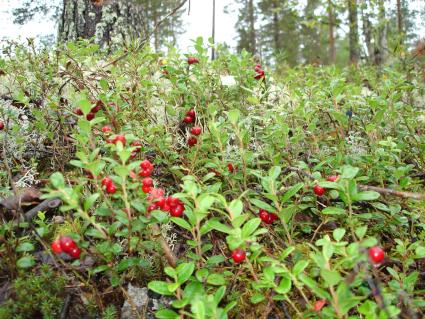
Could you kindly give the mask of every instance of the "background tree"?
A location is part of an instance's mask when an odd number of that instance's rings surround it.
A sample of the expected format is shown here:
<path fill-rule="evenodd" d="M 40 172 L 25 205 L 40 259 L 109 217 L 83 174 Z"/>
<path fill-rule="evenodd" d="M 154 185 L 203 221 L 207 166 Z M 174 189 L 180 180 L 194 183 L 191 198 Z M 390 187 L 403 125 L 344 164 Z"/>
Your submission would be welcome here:
<path fill-rule="evenodd" d="M 238 19 L 236 26 L 238 33 L 238 37 L 237 50 L 240 51 L 244 49 L 253 54 L 257 53 L 257 47 L 256 22 L 256 5 L 254 0 L 244 0 L 236 2 L 242 5 L 239 10 Z"/>
<path fill-rule="evenodd" d="M 349 32 L 349 55 L 350 63 L 357 64 L 359 59 L 359 44 L 358 23 L 358 19 L 357 0 L 347 0 L 348 4 L 348 10 Z"/>

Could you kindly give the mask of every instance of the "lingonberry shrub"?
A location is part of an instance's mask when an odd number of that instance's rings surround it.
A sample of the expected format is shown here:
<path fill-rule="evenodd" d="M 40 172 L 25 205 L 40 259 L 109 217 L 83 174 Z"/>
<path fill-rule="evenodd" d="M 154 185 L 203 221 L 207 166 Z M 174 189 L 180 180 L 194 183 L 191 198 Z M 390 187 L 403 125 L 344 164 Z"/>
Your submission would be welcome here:
<path fill-rule="evenodd" d="M 1 225 L 1 268 L 18 277 L 16 268 L 37 271 L 40 260 L 46 260 L 66 274 L 74 293 L 82 289 L 81 299 L 100 310 L 113 298 L 117 304 L 127 297 L 128 284 L 144 286 L 170 300 L 155 314 L 160 318 L 198 317 L 225 318 L 261 317 L 266 313 L 279 317 L 368 318 L 413 317 L 423 311 L 421 299 L 421 261 L 425 256 L 420 198 L 423 164 L 420 112 L 409 95 L 421 84 L 389 67 L 380 70 L 379 77 L 367 68 L 341 70 L 327 67 L 286 70 L 284 80 L 281 74 L 267 73 L 247 55 L 218 54 L 215 61 L 207 62 L 207 49 L 198 39 L 194 55 L 203 62 L 195 65 L 171 51 L 167 60 L 167 76 L 163 77 L 164 66 L 157 63 L 158 54 L 146 49 L 130 51 L 125 61 L 117 60 L 102 70 L 94 61 L 102 56 L 97 47 L 89 42 L 73 43 L 53 55 L 33 56 L 31 51 L 23 51 L 39 63 L 30 70 L 19 60 L 4 62 L 13 81 L 22 89 L 28 85 L 23 79 L 44 79 L 31 84 L 27 93 L 47 98 L 42 108 L 32 105 L 24 92 L 15 94 L 31 115 L 30 132 L 40 130 L 44 142 L 22 146 L 26 138 L 18 121 L 23 117 L 19 108 L 10 104 L 0 118 L 9 126 L 0 132 L 0 139 L 7 134 L 6 159 L 19 186 L 43 185 L 43 200 L 61 200 L 60 208 L 37 212 L 30 222 L 16 215 Z M 27 157 L 38 163 L 41 182 L 27 185 L 29 166 L 12 166 L 30 162 Z M 45 148 L 41 155 L 33 151 L 17 160 L 14 156 L 31 145 Z M 363 79 L 368 79 L 375 88 L 367 97 L 361 95 Z M 6 166 L 0 177 L 3 185 L 9 185 Z M 222 76 L 231 76 L 237 85 L 225 85 Z M 47 154 L 51 154 L 56 166 L 50 167 Z M 14 86 L 4 92 L 14 92 Z"/>

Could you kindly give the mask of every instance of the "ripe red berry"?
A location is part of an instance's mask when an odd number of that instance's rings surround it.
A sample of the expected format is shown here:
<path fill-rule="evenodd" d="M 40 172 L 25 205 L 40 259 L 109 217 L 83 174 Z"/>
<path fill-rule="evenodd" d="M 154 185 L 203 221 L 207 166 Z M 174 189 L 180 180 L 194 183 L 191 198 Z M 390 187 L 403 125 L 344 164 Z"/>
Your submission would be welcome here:
<path fill-rule="evenodd" d="M 147 177 L 143 179 L 142 182 L 143 186 L 150 187 L 154 186 L 153 185 L 153 180 L 151 179 L 153 178 Z"/>
<path fill-rule="evenodd" d="M 62 247 L 61 249 L 61 244 L 59 239 L 58 239 L 54 241 L 53 241 L 51 245 L 51 247 L 52 251 L 56 254 L 59 254 L 63 252 Z"/>
<path fill-rule="evenodd" d="M 171 207 L 176 207 L 174 206 L 182 205 L 181 201 L 177 198 L 170 196 L 166 198 L 166 200 L 167 204 Z"/>
<path fill-rule="evenodd" d="M 191 123 L 195 122 L 194 121 L 194 118 L 190 116 L 186 116 L 183 121 L 188 124 Z"/>
<path fill-rule="evenodd" d="M 197 140 L 195 137 L 189 137 L 187 142 L 190 147 L 191 147 L 197 144 L 198 141 Z"/>
<path fill-rule="evenodd" d="M 255 79 L 258 80 L 265 78 L 265 74 L 264 70 L 259 70 L 257 71 L 256 72 Z"/>
<path fill-rule="evenodd" d="M 377 246 L 374 247 L 370 248 L 369 247 L 368 254 L 369 252 L 369 257 L 372 262 L 376 264 L 380 263 L 384 260 L 385 256 L 384 250 L 381 248 Z"/>
<path fill-rule="evenodd" d="M 260 209 L 259 214 L 260 219 L 264 222 L 267 223 L 269 222 L 269 213 L 266 211 L 262 209 Z"/>
<path fill-rule="evenodd" d="M 103 102 L 100 100 L 99 99 L 96 103 L 96 104 L 91 110 L 91 112 L 96 113 L 101 110 L 103 106 Z"/>
<path fill-rule="evenodd" d="M 140 167 L 143 170 L 151 170 L 153 169 L 153 165 L 150 161 L 146 159 L 141 162 Z"/>
<path fill-rule="evenodd" d="M 166 203 L 166 198 L 165 198 L 162 196 L 160 196 L 160 198 L 159 196 L 155 202 L 155 205 L 160 208 L 162 209 Z"/>
<path fill-rule="evenodd" d="M 116 188 L 115 184 L 111 183 L 112 184 L 108 184 L 106 187 L 106 191 L 108 194 L 112 194 L 115 193 L 117 189 Z"/>
<path fill-rule="evenodd" d="M 149 213 L 155 210 L 156 209 L 156 205 L 154 204 L 150 204 L 152 205 L 149 205 L 147 209 L 148 213 Z"/>
<path fill-rule="evenodd" d="M 234 167 L 232 163 L 229 163 L 227 166 L 230 173 L 233 173 L 235 168 Z"/>
<path fill-rule="evenodd" d="M 77 247 L 75 247 L 68 252 L 70 253 L 68 253 L 70 257 L 77 259 L 79 258 L 81 253 L 81 249 L 80 248 L 76 246 Z"/>
<path fill-rule="evenodd" d="M 187 61 L 189 65 L 195 64 L 199 63 L 199 60 L 195 57 L 189 57 Z"/>
<path fill-rule="evenodd" d="M 196 117 L 196 113 L 194 109 L 192 108 L 188 110 L 186 114 L 186 116 L 190 116 L 190 117 L 194 118 Z"/>
<path fill-rule="evenodd" d="M 183 205 L 180 204 L 170 208 L 170 215 L 174 217 L 179 217 L 183 215 L 184 211 L 185 210 Z"/>
<path fill-rule="evenodd" d="M 101 183 L 102 187 L 106 187 L 111 184 L 113 183 L 112 179 L 108 177 L 107 177 L 103 178 L 103 179 Z"/>
<path fill-rule="evenodd" d="M 315 185 L 313 188 L 314 193 L 318 196 L 322 196 L 325 192 L 326 191 L 325 188 L 322 187 L 318 185 Z"/>
<path fill-rule="evenodd" d="M 123 147 L 126 143 L 126 139 L 124 135 L 116 135 L 116 136 L 113 141 L 114 145 L 115 144 L 120 141 L 123 145 Z"/>
<path fill-rule="evenodd" d="M 262 66 L 260 64 L 256 64 L 258 65 L 255 65 L 254 70 L 257 72 L 261 70 L 262 70 Z"/>
<path fill-rule="evenodd" d="M 147 186 L 143 185 L 142 187 L 142 191 L 145 193 L 149 193 L 152 189 L 152 187 L 151 186 Z"/>
<path fill-rule="evenodd" d="M 340 176 L 334 175 L 330 176 L 328 176 L 327 179 L 327 181 L 331 182 L 335 182 L 338 181 L 339 177 Z"/>
<path fill-rule="evenodd" d="M 161 208 L 161 210 L 165 212 L 169 212 L 171 208 L 168 204 L 169 203 L 165 203 Z"/>
<path fill-rule="evenodd" d="M 237 264 L 243 262 L 246 258 L 246 252 L 243 250 L 239 248 L 232 252 L 232 257 L 235 263 Z"/>
<path fill-rule="evenodd" d="M 144 177 L 149 177 L 151 175 L 151 171 L 149 170 L 142 170 L 139 172 L 139 176 Z"/>
<path fill-rule="evenodd" d="M 202 130 L 201 127 L 197 126 L 196 126 L 192 128 L 191 131 L 192 134 L 197 136 L 201 134 Z"/>
<path fill-rule="evenodd" d="M 277 214 L 273 213 L 269 213 L 269 219 L 270 223 L 272 223 L 277 220 L 278 220 L 278 218 Z"/>
<path fill-rule="evenodd" d="M 74 113 L 79 116 L 82 116 L 84 114 L 82 110 L 80 108 L 76 108 L 75 110 L 74 108 Z"/>
<path fill-rule="evenodd" d="M 108 125 L 106 125 L 102 127 L 102 132 L 104 133 L 108 133 L 112 131 L 112 128 Z"/>
<path fill-rule="evenodd" d="M 1 120 L 0 122 L 0 130 L 3 130 L 5 126 L 3 122 Z"/>
<path fill-rule="evenodd" d="M 132 147 L 136 147 L 135 152 L 140 152 L 142 149 L 142 143 L 140 141 L 136 140 L 137 141 L 133 141 L 131 144 Z"/>
<path fill-rule="evenodd" d="M 76 247 L 77 247 L 74 241 L 71 237 L 65 236 L 61 236 L 59 240 L 62 251 L 66 253 L 70 253 L 70 251 Z"/>
<path fill-rule="evenodd" d="M 86 116 L 86 119 L 89 121 L 93 120 L 95 117 L 95 113 L 90 112 L 90 114 L 89 112 Z"/>

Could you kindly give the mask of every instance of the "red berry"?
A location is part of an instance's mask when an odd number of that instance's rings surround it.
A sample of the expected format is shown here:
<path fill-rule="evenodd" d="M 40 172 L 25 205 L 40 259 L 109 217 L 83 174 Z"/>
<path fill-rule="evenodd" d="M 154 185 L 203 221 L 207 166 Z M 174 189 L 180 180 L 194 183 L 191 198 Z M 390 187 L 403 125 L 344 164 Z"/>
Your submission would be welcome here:
<path fill-rule="evenodd" d="M 197 126 L 196 126 L 192 128 L 191 131 L 192 134 L 197 136 L 201 134 L 202 130 L 201 127 Z"/>
<path fill-rule="evenodd" d="M 147 198 L 148 201 L 160 200 L 164 197 L 164 193 L 165 193 L 163 189 L 159 188 L 153 188 L 149 194 L 149 196 Z M 165 204 L 165 200 L 164 198 L 164 202 Z"/>
<path fill-rule="evenodd" d="M 157 206 L 154 204 L 152 204 L 148 206 L 147 211 L 148 212 L 150 213 L 151 212 L 157 209 Z"/>
<path fill-rule="evenodd" d="M 383 249 L 377 246 L 371 248 L 370 247 L 368 251 L 370 260 L 374 263 L 377 264 L 383 261 L 385 257 L 385 254 Z"/>
<path fill-rule="evenodd" d="M 270 224 L 277 220 L 278 220 L 278 216 L 274 213 L 269 213 L 269 218 Z"/>
<path fill-rule="evenodd" d="M 187 142 L 190 147 L 191 147 L 197 144 L 198 141 L 197 140 L 195 137 L 189 137 Z"/>
<path fill-rule="evenodd" d="M 75 110 L 74 108 L 74 113 L 79 116 L 82 116 L 84 114 L 82 110 L 80 108 L 76 108 Z"/>
<path fill-rule="evenodd" d="M 132 147 L 136 147 L 137 148 L 133 151 L 135 152 L 140 152 L 142 149 L 142 143 L 140 141 L 136 140 L 137 141 L 133 141 L 131 144 Z"/>
<path fill-rule="evenodd" d="M 5 126 L 3 122 L 1 120 L 0 122 L 0 130 L 3 130 Z"/>
<path fill-rule="evenodd" d="M 255 72 L 257 73 L 256 74 L 255 79 L 257 80 L 261 80 L 259 79 L 265 78 L 265 74 L 264 70 L 259 70 Z"/>
<path fill-rule="evenodd" d="M 331 182 L 335 182 L 338 181 L 339 177 L 340 176 L 334 175 L 330 176 L 328 176 L 327 179 L 327 181 Z"/>
<path fill-rule="evenodd" d="M 74 246 L 74 248 L 70 250 L 68 254 L 73 258 L 77 259 L 79 258 L 81 253 L 81 249 L 80 248 L 76 246 L 75 248 Z"/>
<path fill-rule="evenodd" d="M 100 100 L 99 99 L 96 103 L 96 104 L 91 110 L 91 112 L 96 113 L 101 110 L 103 106 L 103 102 Z"/>
<path fill-rule="evenodd" d="M 93 120 L 95 117 L 95 113 L 90 112 L 90 114 L 89 112 L 86 116 L 86 119 L 89 121 Z"/>
<path fill-rule="evenodd" d="M 314 310 L 317 312 L 319 312 L 327 302 L 326 299 L 320 299 L 322 300 L 317 300 L 314 305 Z"/>
<path fill-rule="evenodd" d="M 60 244 L 60 246 L 63 252 L 68 253 L 73 249 L 76 247 L 77 247 L 74 241 L 71 237 L 65 236 L 61 236 L 59 240 Z"/>
<path fill-rule="evenodd" d="M 189 65 L 195 64 L 199 63 L 199 60 L 195 57 L 189 57 L 187 61 Z"/>
<path fill-rule="evenodd" d="M 153 168 L 153 167 L 152 163 L 148 160 L 145 160 L 141 162 L 140 167 L 143 170 L 152 170 Z"/>
<path fill-rule="evenodd" d="M 106 191 L 108 194 L 112 194 L 115 193 L 117 189 L 116 188 L 115 184 L 111 183 L 112 184 L 108 184 L 106 187 Z"/>
<path fill-rule="evenodd" d="M 102 127 L 102 132 L 104 133 L 108 133 L 112 131 L 112 128 L 108 125 L 106 125 Z"/>
<path fill-rule="evenodd" d="M 183 215 L 185 208 L 184 210 L 184 206 L 180 204 L 170 208 L 170 215 L 174 217 L 179 217 Z"/>
<path fill-rule="evenodd" d="M 254 70 L 257 72 L 261 70 L 262 70 L 262 66 L 260 64 L 256 64 L 258 65 L 255 65 Z"/>
<path fill-rule="evenodd" d="M 126 139 L 124 135 L 116 135 L 116 136 L 113 141 L 113 144 L 115 144 L 120 141 L 123 145 L 123 147 L 126 143 Z"/>
<path fill-rule="evenodd" d="M 161 210 L 165 212 L 169 212 L 171 208 L 168 204 L 169 203 L 165 203 L 161 208 Z"/>
<path fill-rule="evenodd" d="M 162 196 L 161 196 L 155 201 L 155 205 L 160 208 L 162 209 L 166 203 L 166 198 L 165 198 Z"/>
<path fill-rule="evenodd" d="M 59 254 L 63 252 L 62 247 L 61 249 L 61 244 L 59 239 L 58 239 L 54 241 L 53 241 L 51 245 L 51 247 L 52 251 L 56 254 Z"/>
<path fill-rule="evenodd" d="M 186 116 L 183 121 L 188 124 L 191 123 L 195 122 L 194 121 L 194 118 L 190 116 Z"/>
<path fill-rule="evenodd" d="M 151 179 L 153 178 L 147 177 L 143 179 L 142 182 L 143 186 L 150 187 L 154 186 L 153 185 L 153 180 Z"/>
<path fill-rule="evenodd" d="M 246 258 L 246 252 L 243 250 L 239 248 L 232 252 L 232 257 L 235 263 L 237 264 L 243 262 Z"/>
<path fill-rule="evenodd" d="M 325 192 L 326 191 L 325 188 L 318 186 L 320 185 L 315 185 L 313 188 L 314 193 L 318 196 L 322 196 Z"/>
<path fill-rule="evenodd" d="M 130 155 L 130 159 L 134 159 L 138 154 L 138 152 L 136 151 L 132 151 Z"/>
<path fill-rule="evenodd" d="M 260 219 L 264 222 L 267 223 L 269 222 L 269 213 L 266 211 L 262 209 L 260 209 L 259 214 Z"/>
<path fill-rule="evenodd" d="M 152 189 L 152 187 L 151 186 L 147 186 L 143 185 L 142 187 L 142 191 L 145 193 L 149 193 Z"/>
<path fill-rule="evenodd" d="M 89 179 L 94 179 L 94 176 L 91 171 L 87 170 L 83 170 L 84 175 Z"/>
<path fill-rule="evenodd" d="M 105 177 L 102 181 L 101 183 L 102 187 L 107 187 L 109 185 L 113 183 L 112 179 L 108 177 Z"/>
<path fill-rule="evenodd" d="M 149 177 L 151 175 L 151 171 L 149 170 L 142 170 L 139 172 L 139 176 L 144 177 Z"/>
<path fill-rule="evenodd" d="M 229 163 L 227 166 L 230 173 L 233 173 L 234 171 L 234 167 L 232 163 Z"/>
<path fill-rule="evenodd" d="M 180 200 L 177 198 L 170 196 L 166 198 L 166 200 L 167 204 L 171 207 L 174 207 L 182 204 Z"/>
<path fill-rule="evenodd" d="M 194 118 L 196 117 L 196 113 L 194 109 L 192 108 L 188 110 L 186 114 L 186 116 L 188 116 Z"/>

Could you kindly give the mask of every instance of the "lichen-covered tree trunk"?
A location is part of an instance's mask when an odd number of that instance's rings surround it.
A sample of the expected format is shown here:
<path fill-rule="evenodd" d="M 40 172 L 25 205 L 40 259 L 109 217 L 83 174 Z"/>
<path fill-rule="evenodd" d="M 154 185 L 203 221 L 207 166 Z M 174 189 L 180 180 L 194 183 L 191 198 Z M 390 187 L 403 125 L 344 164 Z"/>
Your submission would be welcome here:
<path fill-rule="evenodd" d="M 127 0 L 94 1 L 86 0 L 63 0 L 62 14 L 58 32 L 58 40 L 62 42 L 82 38 L 90 38 L 94 37 L 95 42 L 102 46 L 106 46 L 127 40 L 134 36 L 139 36 L 143 34 L 142 27 L 142 8 L 133 1 Z"/>

